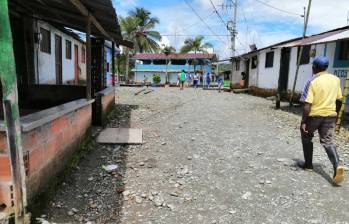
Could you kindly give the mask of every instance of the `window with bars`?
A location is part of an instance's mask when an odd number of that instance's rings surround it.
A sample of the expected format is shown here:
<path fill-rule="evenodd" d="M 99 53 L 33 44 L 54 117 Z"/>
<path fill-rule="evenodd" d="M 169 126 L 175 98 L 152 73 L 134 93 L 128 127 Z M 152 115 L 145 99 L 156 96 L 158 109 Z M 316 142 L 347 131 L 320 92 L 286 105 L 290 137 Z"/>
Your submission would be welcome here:
<path fill-rule="evenodd" d="M 86 63 L 86 49 L 83 47 L 82 46 L 81 53 L 81 63 Z"/>
<path fill-rule="evenodd" d="M 65 41 L 66 53 L 66 59 L 72 59 L 72 46 L 71 41 L 67 40 Z"/>
<path fill-rule="evenodd" d="M 272 52 L 267 52 L 266 55 L 265 67 L 268 68 L 269 68 L 273 67 L 274 57 L 274 51 L 270 51 Z"/>
<path fill-rule="evenodd" d="M 40 44 L 40 51 L 43 52 L 50 54 L 51 54 L 51 35 L 50 31 L 43 28 L 40 28 L 40 32 L 42 37 Z"/>

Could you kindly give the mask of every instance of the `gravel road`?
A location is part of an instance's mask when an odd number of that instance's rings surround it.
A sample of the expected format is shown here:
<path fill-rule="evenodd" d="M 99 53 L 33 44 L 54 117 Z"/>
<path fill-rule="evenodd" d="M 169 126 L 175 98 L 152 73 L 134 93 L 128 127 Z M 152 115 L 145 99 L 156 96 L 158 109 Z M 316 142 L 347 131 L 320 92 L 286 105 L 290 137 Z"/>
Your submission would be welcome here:
<path fill-rule="evenodd" d="M 283 223 L 317 223 L 336 224 L 349 223 L 349 188 L 346 181 L 342 187 L 333 187 L 330 182 L 332 174 L 331 166 L 325 152 L 321 147 L 316 136 L 314 154 L 315 172 L 305 172 L 295 167 L 295 162 L 303 157 L 299 133 L 299 124 L 300 116 L 286 110 L 274 110 L 272 101 L 253 96 L 196 89 L 187 89 L 180 91 L 176 88 L 159 88 L 150 94 L 134 96 L 138 88 L 117 88 L 117 109 L 108 127 L 130 127 L 143 129 L 144 145 L 126 146 L 98 145 L 82 160 L 74 171 L 64 182 L 42 213 L 44 218 L 53 223 L 120 223 L 124 224 L 139 223 L 165 224 L 256 223 Z M 349 145 L 345 131 L 336 138 L 342 162 L 345 166 L 349 161 Z M 120 168 L 110 175 L 102 170 L 101 165 L 117 164 Z"/>

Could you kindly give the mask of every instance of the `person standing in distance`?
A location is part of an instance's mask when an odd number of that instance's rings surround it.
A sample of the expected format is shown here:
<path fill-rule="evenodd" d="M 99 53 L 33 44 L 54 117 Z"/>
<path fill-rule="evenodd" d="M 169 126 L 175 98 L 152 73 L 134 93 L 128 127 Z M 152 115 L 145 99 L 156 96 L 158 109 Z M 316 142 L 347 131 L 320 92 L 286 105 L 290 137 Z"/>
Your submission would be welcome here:
<path fill-rule="evenodd" d="M 186 74 L 184 70 L 183 69 L 179 75 L 180 89 L 181 90 L 185 89 L 184 88 L 184 86 L 186 79 Z"/>
<path fill-rule="evenodd" d="M 300 128 L 305 162 L 298 162 L 298 166 L 306 170 L 313 170 L 313 165 L 312 161 L 313 155 L 313 141 L 314 133 L 317 129 L 320 138 L 320 142 L 325 149 L 329 159 L 332 163 L 334 172 L 333 177 L 333 184 L 338 185 L 344 181 L 344 167 L 339 165 L 339 158 L 335 144 L 333 142 L 333 133 L 338 112 L 341 106 L 342 95 L 339 78 L 327 72 L 329 61 L 327 57 L 319 56 L 314 59 L 312 68 L 314 76 L 306 83 L 300 101 L 304 103 L 303 110 L 303 114 Z"/>

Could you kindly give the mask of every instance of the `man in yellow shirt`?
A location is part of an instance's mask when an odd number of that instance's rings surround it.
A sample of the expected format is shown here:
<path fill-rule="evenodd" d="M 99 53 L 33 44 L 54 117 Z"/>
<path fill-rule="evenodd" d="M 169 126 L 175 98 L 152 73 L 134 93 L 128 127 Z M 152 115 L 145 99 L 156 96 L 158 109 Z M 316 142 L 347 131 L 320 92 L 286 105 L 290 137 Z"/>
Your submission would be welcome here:
<path fill-rule="evenodd" d="M 318 56 L 313 60 L 313 76 L 306 84 L 300 101 L 304 103 L 302 120 L 301 125 L 301 131 L 303 150 L 305 162 L 298 165 L 304 169 L 309 170 L 313 169 L 312 161 L 313 153 L 313 144 L 312 140 L 314 136 L 314 133 L 317 129 L 320 137 L 320 142 L 325 149 L 334 169 L 333 182 L 336 185 L 340 184 L 344 179 L 344 168 L 339 165 L 339 157 L 334 143 L 333 142 L 333 133 L 338 112 L 340 108 L 341 104 L 342 95 L 339 78 L 327 72 L 329 62 L 327 57 Z"/>

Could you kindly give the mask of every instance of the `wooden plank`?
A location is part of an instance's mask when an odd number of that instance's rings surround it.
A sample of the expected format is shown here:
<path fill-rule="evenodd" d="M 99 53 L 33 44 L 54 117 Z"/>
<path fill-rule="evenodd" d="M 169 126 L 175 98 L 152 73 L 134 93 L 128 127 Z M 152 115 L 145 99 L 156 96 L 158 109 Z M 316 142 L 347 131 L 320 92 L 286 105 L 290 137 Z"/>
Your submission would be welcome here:
<path fill-rule="evenodd" d="M 86 95 L 87 99 L 91 99 L 92 97 L 91 93 L 92 89 L 91 76 L 91 21 L 90 16 L 87 16 L 86 20 L 86 92 L 87 90 Z"/>
<path fill-rule="evenodd" d="M 143 142 L 142 138 L 143 134 L 143 133 L 142 129 L 116 128 L 108 128 L 103 130 L 97 138 L 97 142 L 99 143 L 110 144 L 142 144 Z"/>
<path fill-rule="evenodd" d="M 112 38 L 109 33 L 107 33 L 103 27 L 97 20 L 88 10 L 79 0 L 70 0 L 71 3 L 79 10 L 81 14 L 85 16 L 89 16 L 91 21 L 95 26 L 105 37 L 109 38 L 109 40 L 113 40 L 113 36 Z"/>

